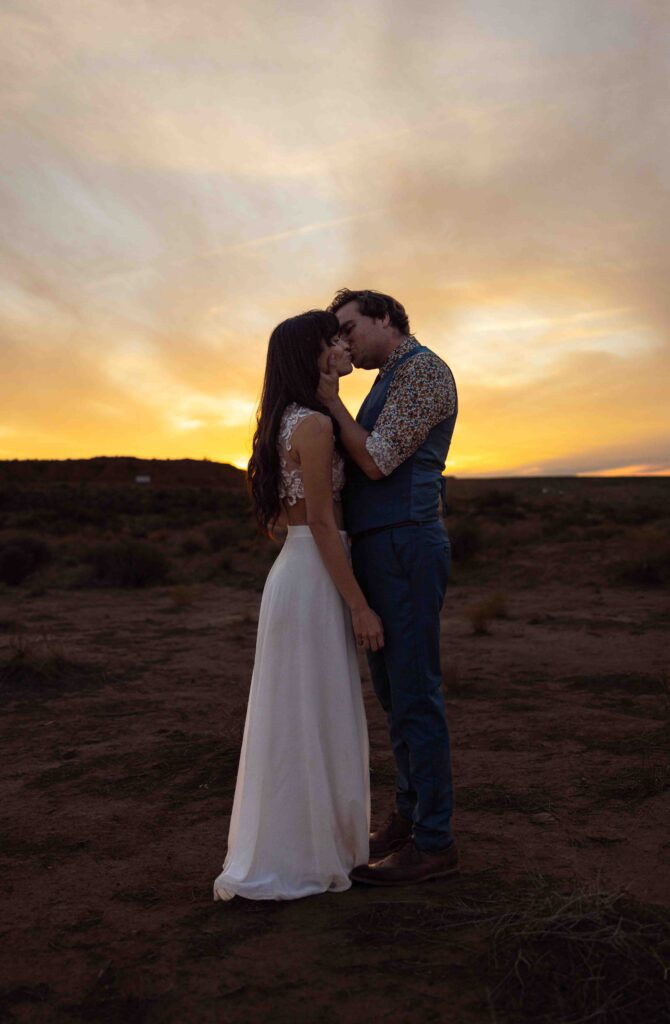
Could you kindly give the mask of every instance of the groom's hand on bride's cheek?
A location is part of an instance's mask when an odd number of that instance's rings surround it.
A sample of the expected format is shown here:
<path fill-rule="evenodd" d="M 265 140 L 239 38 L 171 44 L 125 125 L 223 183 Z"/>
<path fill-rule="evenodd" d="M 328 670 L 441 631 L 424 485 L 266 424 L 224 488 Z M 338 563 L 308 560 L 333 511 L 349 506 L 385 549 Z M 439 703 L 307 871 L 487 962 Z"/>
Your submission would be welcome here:
<path fill-rule="evenodd" d="M 318 399 L 325 405 L 337 399 L 339 392 L 339 378 L 334 364 L 337 356 L 334 354 L 328 357 L 328 373 L 320 372 L 320 381 L 317 392 Z"/>

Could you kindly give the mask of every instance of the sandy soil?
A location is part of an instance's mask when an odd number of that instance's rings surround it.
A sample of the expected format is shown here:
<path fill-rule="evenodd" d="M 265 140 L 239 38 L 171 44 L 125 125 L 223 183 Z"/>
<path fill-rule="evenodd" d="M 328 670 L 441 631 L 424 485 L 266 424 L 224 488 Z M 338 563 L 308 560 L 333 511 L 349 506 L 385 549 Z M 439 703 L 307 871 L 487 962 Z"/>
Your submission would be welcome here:
<path fill-rule="evenodd" d="M 399 889 L 359 888 L 288 903 L 213 903 L 210 884 L 222 865 L 252 662 L 260 591 L 204 581 L 176 594 L 172 585 L 133 591 L 14 587 L 0 591 L 0 657 L 4 666 L 44 658 L 57 667 L 52 678 L 6 674 L 3 689 L 2 843 L 3 949 L 0 983 L 0 1019 L 33 1024 L 56 1021 L 134 1022 L 341 1021 L 499 1021 L 485 963 L 491 939 L 485 928 L 436 933 L 417 926 L 417 916 L 510 892 L 541 877 L 570 892 L 582 886 L 613 892 L 621 887 L 644 904 L 670 906 L 668 624 L 667 589 L 608 585 L 593 541 L 553 543 L 536 538 L 469 574 L 456 570 L 443 615 L 445 686 L 457 789 L 455 826 L 463 865 L 458 878 Z M 384 818 L 392 803 L 393 770 L 384 721 L 362 666 L 370 737 L 374 824 Z M 497 593 L 485 633 L 476 634 L 477 610 Z"/>

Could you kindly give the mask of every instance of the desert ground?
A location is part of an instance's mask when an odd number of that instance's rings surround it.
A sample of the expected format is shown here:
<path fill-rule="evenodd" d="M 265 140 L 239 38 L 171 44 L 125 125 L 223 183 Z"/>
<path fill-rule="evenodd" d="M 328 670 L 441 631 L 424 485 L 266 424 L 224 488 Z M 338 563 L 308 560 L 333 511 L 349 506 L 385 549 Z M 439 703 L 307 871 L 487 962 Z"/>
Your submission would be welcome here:
<path fill-rule="evenodd" d="M 223 862 L 250 677 L 262 584 L 279 546 L 255 533 L 240 472 L 212 463 L 103 459 L 78 462 L 0 463 L 0 696 L 3 711 L 0 1020 L 28 1024 L 83 1021 L 128 1024 L 230 1024 L 238 1022 L 413 1022 L 566 1024 L 670 1021 L 670 689 L 668 659 L 670 556 L 670 479 L 598 479 L 450 480 L 447 524 L 453 543 L 453 573 L 443 613 L 444 691 L 452 739 L 460 875 L 414 887 L 367 888 L 287 902 L 212 901 L 212 883 Z M 385 723 L 361 661 L 370 739 L 374 826 L 392 809 L 394 776 Z"/>

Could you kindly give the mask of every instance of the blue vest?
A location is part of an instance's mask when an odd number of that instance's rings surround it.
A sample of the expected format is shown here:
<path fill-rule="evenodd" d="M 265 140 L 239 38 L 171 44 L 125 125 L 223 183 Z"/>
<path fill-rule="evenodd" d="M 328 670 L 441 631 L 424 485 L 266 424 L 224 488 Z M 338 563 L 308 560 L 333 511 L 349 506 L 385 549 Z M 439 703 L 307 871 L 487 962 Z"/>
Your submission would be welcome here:
<path fill-rule="evenodd" d="M 433 427 L 419 448 L 389 475 L 379 480 L 371 480 L 351 459 L 347 465 L 347 481 L 343 494 L 343 502 L 346 529 L 350 534 L 408 520 L 429 521 L 439 518 L 443 474 L 459 407 L 456 402 L 453 413 Z M 376 381 L 358 413 L 357 421 L 366 431 L 371 432 L 384 406 L 390 386 L 399 367 L 418 354 L 431 351 L 424 346 L 420 345 L 399 359 L 388 374 Z"/>

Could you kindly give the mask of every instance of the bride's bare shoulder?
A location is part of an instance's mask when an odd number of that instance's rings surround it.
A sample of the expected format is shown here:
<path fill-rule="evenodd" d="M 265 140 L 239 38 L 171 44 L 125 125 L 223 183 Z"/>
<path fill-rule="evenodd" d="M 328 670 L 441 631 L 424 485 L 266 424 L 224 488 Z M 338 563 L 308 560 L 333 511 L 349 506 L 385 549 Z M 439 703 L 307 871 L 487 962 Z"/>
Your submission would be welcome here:
<path fill-rule="evenodd" d="M 303 444 L 317 441 L 333 436 L 333 425 L 330 417 L 322 413 L 313 410 L 310 415 L 304 417 L 296 427 L 293 437 L 294 443 Z"/>

